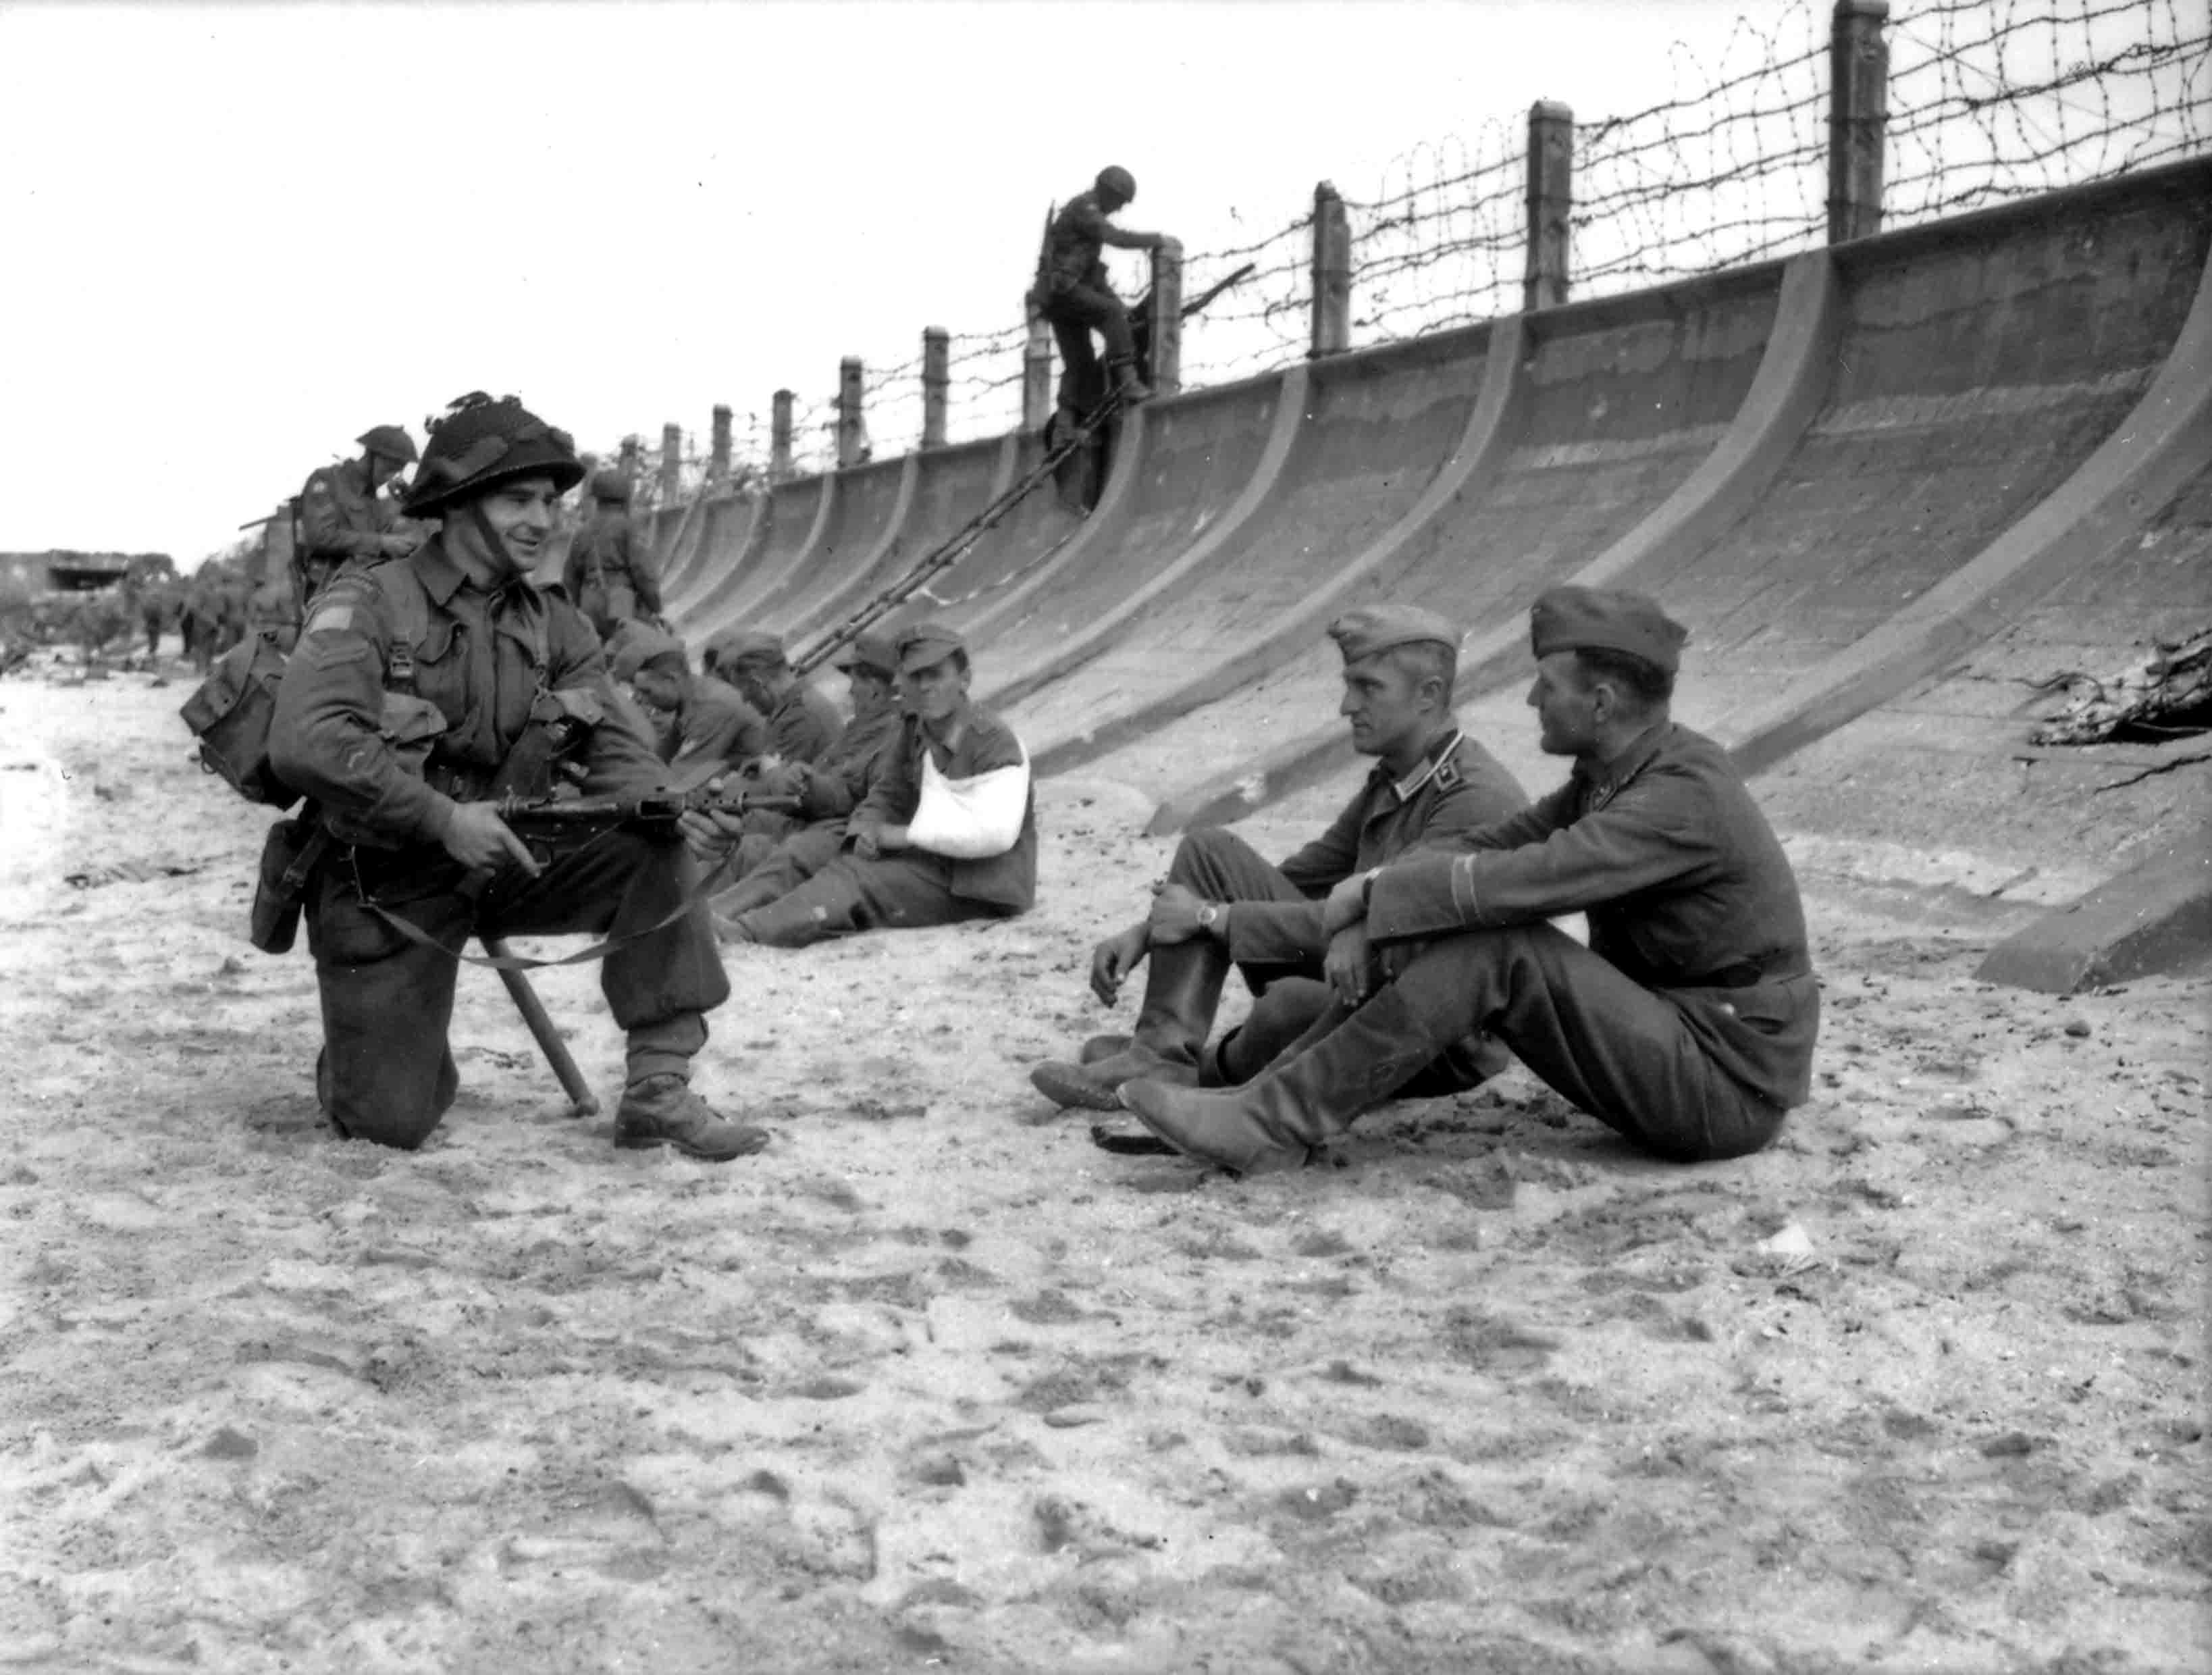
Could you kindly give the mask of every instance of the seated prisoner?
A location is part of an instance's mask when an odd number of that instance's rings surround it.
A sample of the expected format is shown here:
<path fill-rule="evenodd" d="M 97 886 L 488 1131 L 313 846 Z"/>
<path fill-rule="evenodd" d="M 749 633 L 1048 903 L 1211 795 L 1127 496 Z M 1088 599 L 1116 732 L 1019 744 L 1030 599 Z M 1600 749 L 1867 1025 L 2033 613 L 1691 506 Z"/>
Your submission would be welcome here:
<path fill-rule="evenodd" d="M 452 1103 L 459 1084 L 447 1038 L 459 951 L 471 937 L 578 932 L 611 939 L 601 984 L 615 1021 L 627 1032 L 627 1081 L 616 1120 L 617 1146 L 670 1147 L 717 1161 L 758 1150 L 767 1134 L 720 1117 L 689 1087 L 690 1065 L 708 1036 L 703 1016 L 730 994 L 704 903 L 684 906 L 696 870 L 678 836 L 620 827 L 541 868 L 485 797 L 520 743 L 556 717 L 588 725 L 581 755 L 589 794 L 629 795 L 659 788 L 665 776 L 632 708 L 608 681 L 597 636 L 579 611 L 527 581 L 553 528 L 556 500 L 583 474 L 568 441 L 514 400 L 465 397 L 433 430 L 405 511 L 438 521 L 438 533 L 410 556 L 342 573 L 320 593 L 281 684 L 270 740 L 273 765 L 286 783 L 310 797 L 335 843 L 309 883 L 306 908 L 325 1026 L 316 1085 L 323 1108 L 340 1134 L 410 1149 L 422 1144 Z"/>
<path fill-rule="evenodd" d="M 1339 882 L 1423 846 L 1439 847 L 1526 806 L 1512 777 L 1457 725 L 1452 710 L 1458 630 L 1435 612 L 1393 606 L 1351 612 L 1329 629 L 1343 660 L 1341 706 L 1355 751 L 1377 758 L 1366 781 L 1325 832 L 1275 867 L 1225 829 L 1199 829 L 1182 838 L 1146 918 L 1098 944 L 1091 961 L 1091 988 L 1108 1005 L 1140 961 L 1151 961 L 1133 1036 L 1125 1045 L 1103 1037 L 1085 1048 L 1085 1063 L 1045 1063 L 1032 1069 L 1032 1084 L 1060 1105 L 1117 1111 L 1116 1087 L 1129 1078 L 1146 1075 L 1185 1085 L 1239 1084 L 1257 1073 L 1326 1010 L 1324 900 Z M 1472 1087 L 1502 1066 L 1503 1055 L 1474 1032 L 1441 1045 L 1425 1081 L 1443 1092 Z M 1255 1000 L 1244 1025 L 1207 1046 L 1226 975 L 1235 964 Z"/>
<path fill-rule="evenodd" d="M 1819 1006 L 1798 889 L 1783 849 L 1722 748 L 1669 719 L 1669 704 L 1685 630 L 1643 594 L 1567 587 L 1549 591 L 1531 612 L 1536 676 L 1529 694 L 1545 752 L 1574 758 L 1568 783 L 1529 808 L 1463 837 L 1457 855 L 1423 850 L 1348 878 L 1331 892 L 1325 911 L 1334 1003 L 1297 1044 L 1235 1093 L 1204 1093 L 1158 1079 L 1124 1082 L 1121 1099 L 1153 1133 L 1185 1154 L 1245 1172 L 1297 1165 L 1407 1081 L 1445 1045 L 1477 1029 L 1492 1034 L 1564 1097 L 1652 1153 L 1682 1162 L 1733 1157 L 1764 1148 L 1808 1094 Z M 1588 947 L 1544 922 L 1577 911 L 1589 916 Z"/>
<path fill-rule="evenodd" d="M 767 722 L 759 711 L 732 687 L 710 675 L 693 674 L 681 642 L 662 629 L 635 621 L 616 636 L 610 652 L 613 679 L 631 687 L 643 704 L 672 718 L 666 735 L 657 743 L 669 764 L 672 781 L 680 786 L 694 786 L 720 772 L 745 767 L 767 757 L 770 747 Z"/>
<path fill-rule="evenodd" d="M 796 797 L 799 806 L 783 837 L 767 835 L 754 822 L 769 811 L 748 811 L 738 822 L 720 821 L 726 842 L 734 835 L 735 854 L 725 862 L 734 885 L 713 900 L 718 929 L 726 935 L 731 917 L 777 901 L 836 859 L 843 848 L 848 819 L 881 777 L 901 736 L 902 715 L 896 698 L 896 655 L 889 639 L 872 633 L 858 636 L 842 654 L 837 667 L 848 676 L 852 716 L 833 747 L 818 763 L 786 763 L 763 771 L 753 783 L 765 793 Z"/>
<path fill-rule="evenodd" d="M 774 903 L 741 911 L 726 921 L 730 939 L 793 947 L 869 929 L 921 927 L 1024 912 L 1035 900 L 1037 837 L 1027 755 L 1011 728 L 970 702 L 970 659 L 962 637 L 947 625 L 927 621 L 903 630 L 893 642 L 899 683 L 908 709 L 881 774 L 849 817 L 843 852 Z M 714 854 L 733 834 L 723 818 L 687 815 L 685 831 L 701 854 Z"/>
<path fill-rule="evenodd" d="M 791 667 L 781 637 L 760 630 L 726 630 L 708 639 L 700 659 L 706 673 L 729 685 L 764 717 L 769 745 L 756 788 L 775 795 L 794 795 L 801 777 L 797 770 L 820 760 L 836 743 L 844 728 L 834 703 Z M 804 821 L 795 813 L 763 808 L 749 812 L 744 821 L 747 839 L 777 840 L 798 830 Z"/>

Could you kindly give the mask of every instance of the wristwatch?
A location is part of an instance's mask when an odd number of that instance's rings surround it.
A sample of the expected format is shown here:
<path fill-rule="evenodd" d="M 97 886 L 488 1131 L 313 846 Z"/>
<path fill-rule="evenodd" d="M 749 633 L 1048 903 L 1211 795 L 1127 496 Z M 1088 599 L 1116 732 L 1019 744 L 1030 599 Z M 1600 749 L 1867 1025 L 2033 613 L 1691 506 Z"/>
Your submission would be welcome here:
<path fill-rule="evenodd" d="M 1200 930 L 1210 935 L 1221 916 L 1222 910 L 1218 904 L 1210 902 L 1204 902 L 1200 904 L 1197 911 L 1196 923 Z"/>

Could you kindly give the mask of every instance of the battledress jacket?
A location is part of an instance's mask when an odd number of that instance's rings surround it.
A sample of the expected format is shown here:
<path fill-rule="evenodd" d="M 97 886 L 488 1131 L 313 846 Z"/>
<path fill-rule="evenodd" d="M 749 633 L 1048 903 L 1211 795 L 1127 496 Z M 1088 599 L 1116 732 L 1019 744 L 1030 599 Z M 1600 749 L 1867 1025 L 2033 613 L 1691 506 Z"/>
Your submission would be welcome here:
<path fill-rule="evenodd" d="M 1527 797 L 1516 780 L 1485 748 L 1454 727 L 1432 740 L 1420 763 L 1403 781 L 1395 781 L 1378 761 L 1359 789 L 1322 835 L 1283 860 L 1277 869 L 1308 898 L 1307 901 L 1237 901 L 1227 911 L 1230 955 L 1239 965 L 1320 965 L 1328 951 L 1322 917 L 1324 900 L 1336 883 L 1424 846 L 1455 849 L 1458 839 L 1527 807 Z"/>
<path fill-rule="evenodd" d="M 1797 885 L 1783 848 L 1720 746 L 1688 728 L 1667 722 L 1650 730 L 1609 762 L 1577 767 L 1566 784 L 1522 812 L 1458 838 L 1456 855 L 1425 850 L 1384 868 L 1373 880 L 1366 928 L 1376 941 L 1432 937 L 1471 928 L 1524 925 L 1578 911 L 1588 915 L 1590 947 L 1638 984 L 1668 996 L 1714 1062 L 1742 1087 L 1785 1109 L 1808 1099 L 1819 1004 Z"/>
<path fill-rule="evenodd" d="M 758 710 L 733 687 L 711 676 L 694 676 L 689 696 L 678 714 L 671 765 L 678 783 L 691 783 L 714 763 L 736 768 L 766 753 L 771 746 L 768 723 Z"/>
<path fill-rule="evenodd" d="M 773 751 L 787 763 L 801 764 L 818 762 L 836 743 L 843 730 L 843 722 L 834 702 L 804 679 L 794 681 L 766 717 Z"/>
<path fill-rule="evenodd" d="M 374 560 L 384 556 L 382 537 L 399 527 L 394 509 L 371 488 L 362 460 L 350 460 L 316 470 L 306 480 L 300 500 L 300 529 L 305 556 L 315 557 L 341 557 L 351 560 Z"/>
<path fill-rule="evenodd" d="M 1103 232 L 1109 222 L 1095 189 L 1074 195 L 1053 217 L 1048 232 L 1045 278 L 1049 290 L 1060 291 L 1079 286 L 1111 291 L 1103 257 Z"/>
<path fill-rule="evenodd" d="M 533 664 L 542 645 L 548 691 L 584 690 L 598 699 L 603 716 L 582 751 L 586 795 L 633 795 L 660 787 L 666 777 L 640 715 L 608 678 L 597 635 L 574 606 L 519 577 L 489 594 L 468 579 L 435 537 L 412 555 L 342 575 L 317 600 L 280 685 L 271 736 L 272 763 L 283 781 L 391 849 L 441 844 L 458 802 L 479 795 L 527 724 L 542 673 Z M 412 648 L 412 691 L 434 705 L 447 723 L 422 775 L 408 772 L 383 729 L 384 699 L 395 640 L 393 596 L 403 588 L 419 590 L 422 630 Z"/>
<path fill-rule="evenodd" d="M 843 819 L 857 807 L 882 774 L 890 754 L 902 740 L 902 716 L 896 707 L 888 707 L 848 723 L 825 755 L 812 762 L 798 764 L 802 813 L 810 820 Z"/>
<path fill-rule="evenodd" d="M 884 759 L 882 771 L 852 817 L 852 826 L 874 822 L 909 825 L 920 806 L 925 753 L 945 777 L 957 780 L 1022 764 L 1026 755 L 1012 729 L 988 712 L 972 709 L 965 718 L 957 743 L 950 748 L 933 743 L 918 717 L 902 716 L 901 731 Z M 1008 913 L 1024 911 L 1035 904 L 1038 840 L 1032 789 L 1025 803 L 1020 831 L 1013 844 L 999 855 L 973 858 L 945 858 L 950 894 Z"/>
<path fill-rule="evenodd" d="M 631 514 L 617 507 L 601 506 L 574 535 L 562 572 L 564 589 L 573 601 L 581 602 L 596 571 L 605 588 L 628 584 L 641 612 L 658 617 L 662 610 L 659 570 Z"/>

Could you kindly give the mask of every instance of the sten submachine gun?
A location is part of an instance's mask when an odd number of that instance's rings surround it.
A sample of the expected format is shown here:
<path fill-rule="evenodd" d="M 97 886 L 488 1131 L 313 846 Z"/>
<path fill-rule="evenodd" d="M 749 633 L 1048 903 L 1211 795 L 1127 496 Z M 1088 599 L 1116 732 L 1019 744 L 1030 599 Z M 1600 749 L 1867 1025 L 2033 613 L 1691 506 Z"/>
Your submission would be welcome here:
<path fill-rule="evenodd" d="M 572 853 L 606 833 L 623 828 L 642 828 L 672 837 L 684 814 L 690 812 L 738 817 L 752 811 L 798 813 L 802 804 L 796 795 L 761 794 L 735 788 L 714 790 L 704 785 L 688 790 L 665 790 L 631 795 L 510 797 L 496 800 L 494 805 L 502 819 L 542 866 L 556 856 Z"/>

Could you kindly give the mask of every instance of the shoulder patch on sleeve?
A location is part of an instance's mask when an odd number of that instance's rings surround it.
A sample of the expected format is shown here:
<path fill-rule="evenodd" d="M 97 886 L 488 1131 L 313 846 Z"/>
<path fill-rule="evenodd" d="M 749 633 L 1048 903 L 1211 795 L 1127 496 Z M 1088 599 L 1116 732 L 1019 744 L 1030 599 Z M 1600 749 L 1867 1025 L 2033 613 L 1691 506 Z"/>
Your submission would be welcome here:
<path fill-rule="evenodd" d="M 319 605 L 309 617 L 302 630 L 303 635 L 341 630 L 349 628 L 354 621 L 354 608 L 349 600 Z"/>

